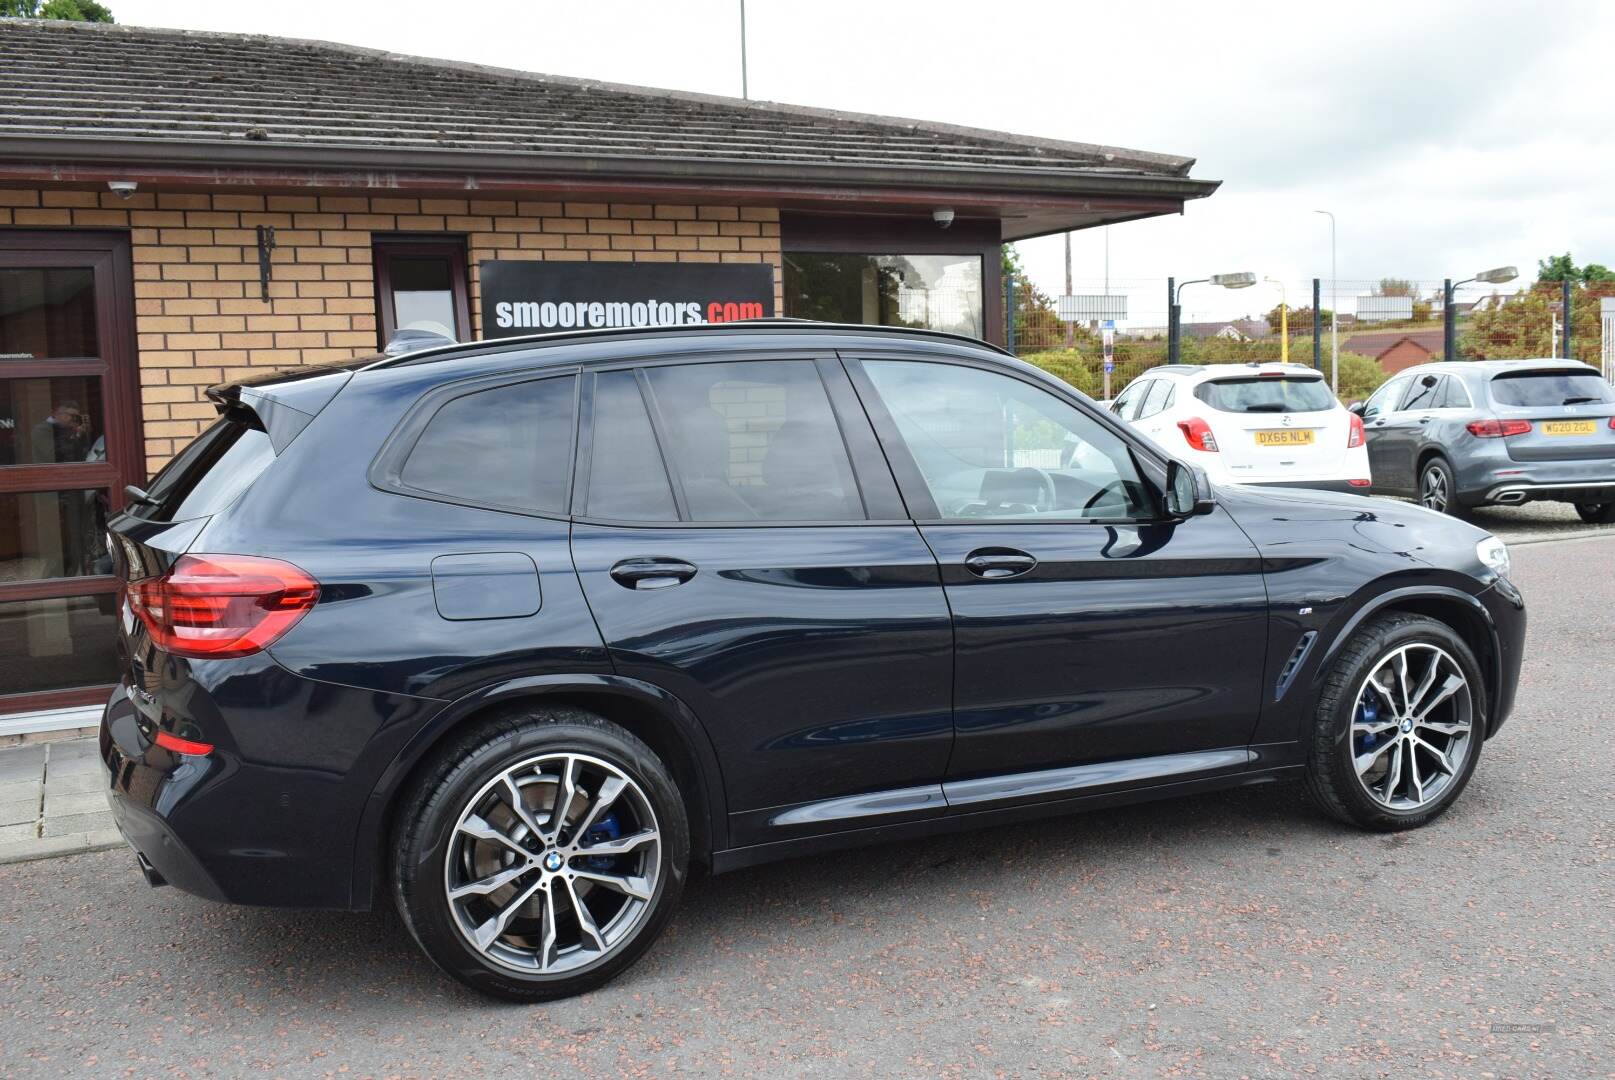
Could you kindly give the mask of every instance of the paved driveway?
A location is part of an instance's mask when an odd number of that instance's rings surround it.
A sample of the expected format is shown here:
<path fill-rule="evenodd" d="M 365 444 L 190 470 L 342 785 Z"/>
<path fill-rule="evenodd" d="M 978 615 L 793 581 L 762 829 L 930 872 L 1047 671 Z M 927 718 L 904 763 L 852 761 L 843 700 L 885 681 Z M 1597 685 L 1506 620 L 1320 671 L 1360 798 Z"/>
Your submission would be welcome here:
<path fill-rule="evenodd" d="M 0 1067 L 4 1075 L 489 1075 L 1006 1076 L 1609 1076 L 1615 1057 L 1614 729 L 1609 720 L 1615 634 L 1615 539 L 1526 546 L 1516 551 L 1517 575 L 1533 606 L 1529 661 L 1516 717 L 1487 750 L 1464 801 L 1433 828 L 1383 837 L 1344 830 L 1304 808 L 1294 787 L 1273 786 L 768 867 L 695 883 L 670 933 L 629 976 L 595 994 L 543 1007 L 498 1006 L 461 991 L 415 955 L 391 916 L 238 910 L 143 886 L 123 851 L 0 867 Z"/>

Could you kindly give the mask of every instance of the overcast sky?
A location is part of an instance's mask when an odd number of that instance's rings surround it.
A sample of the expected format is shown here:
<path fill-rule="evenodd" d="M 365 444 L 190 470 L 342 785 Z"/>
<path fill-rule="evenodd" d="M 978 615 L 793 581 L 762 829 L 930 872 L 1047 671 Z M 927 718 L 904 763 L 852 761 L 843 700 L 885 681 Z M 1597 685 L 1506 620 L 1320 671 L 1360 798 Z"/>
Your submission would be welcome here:
<path fill-rule="evenodd" d="M 1311 276 L 1329 277 L 1329 228 L 1315 207 L 1335 212 L 1343 310 L 1357 279 L 1461 277 L 1508 262 L 1533 275 L 1537 258 L 1569 249 L 1578 260 L 1615 264 L 1615 94 L 1607 77 L 1615 56 L 1615 2 L 1563 0 L 1547 5 L 1512 2 L 1204 3 L 994 2 L 842 0 L 749 0 L 747 8 L 751 97 L 918 118 L 1193 156 L 1195 176 L 1225 181 L 1218 193 L 1173 217 L 1116 226 L 1110 234 L 1110 274 L 1133 294 L 1135 324 L 1166 302 L 1149 280 L 1245 269 L 1287 280 L 1296 305 Z M 120 23 L 304 36 L 571 76 L 739 95 L 738 0 L 509 0 L 499 3 L 322 0 L 228 3 L 211 0 L 106 0 Z M 1278 294 L 1269 286 L 1234 295 L 1202 286 L 1185 294 L 1186 317 L 1225 317 L 1272 307 Z M 1055 236 L 1020 245 L 1031 274 L 1051 292 L 1063 291 L 1061 240 Z M 1100 231 L 1073 237 L 1077 292 L 1096 287 L 1105 272 Z"/>

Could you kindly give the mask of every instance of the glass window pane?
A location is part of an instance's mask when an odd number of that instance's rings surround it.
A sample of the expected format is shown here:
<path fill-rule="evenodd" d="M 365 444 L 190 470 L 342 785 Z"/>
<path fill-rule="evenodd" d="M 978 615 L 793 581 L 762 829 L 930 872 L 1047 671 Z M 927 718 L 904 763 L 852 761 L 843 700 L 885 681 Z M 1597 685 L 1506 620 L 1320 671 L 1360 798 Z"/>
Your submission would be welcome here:
<path fill-rule="evenodd" d="M 117 681 L 116 643 L 118 635 L 116 593 L 100 595 L 0 603 L 0 687 L 0 694 L 39 692 L 107 684 Z"/>
<path fill-rule="evenodd" d="M 112 574 L 112 564 L 105 546 L 105 526 L 109 511 L 106 490 L 77 489 L 70 490 L 0 494 L 0 582 L 18 582 L 46 578 Z"/>
<path fill-rule="evenodd" d="M 978 338 L 983 337 L 982 267 L 979 255 L 884 255 L 791 253 L 785 257 L 784 286 L 786 315 L 835 322 L 902 326 L 951 332 Z"/>
<path fill-rule="evenodd" d="M 1308 412 L 1327 411 L 1335 407 L 1335 399 L 1324 379 L 1312 377 L 1257 376 L 1214 380 L 1202 383 L 1195 390 L 1195 396 L 1215 410 L 1236 413 L 1289 412 Z"/>
<path fill-rule="evenodd" d="M 458 338 L 454 305 L 452 268 L 448 260 L 441 257 L 395 257 L 389 260 L 389 276 L 396 329 L 421 329 L 440 334 L 452 340 Z"/>
<path fill-rule="evenodd" d="M 560 377 L 508 385 L 455 398 L 440 407 L 412 448 L 400 477 L 407 486 L 472 502 L 550 513 L 565 513 L 574 428 L 574 377 Z"/>
<path fill-rule="evenodd" d="M 1495 377 L 1491 383 L 1492 397 L 1497 404 L 1525 407 L 1545 407 L 1576 404 L 1615 402 L 1615 390 L 1595 372 L 1536 370 L 1506 373 Z"/>
<path fill-rule="evenodd" d="M 187 521 L 219 513 L 251 486 L 274 459 L 276 453 L 266 432 L 238 421 L 220 419 L 202 433 L 160 472 L 147 491 L 156 506 L 133 506 L 132 512 L 158 521 Z"/>
<path fill-rule="evenodd" d="M 627 521 L 677 521 L 677 514 L 664 466 L 633 371 L 616 371 L 599 374 L 595 383 L 592 446 L 586 513 L 591 517 Z"/>
<path fill-rule="evenodd" d="M 943 519 L 1026 518 L 1145 519 L 1152 515 L 1152 499 L 1141 479 L 1126 443 L 1080 410 L 1041 389 L 1000 374 L 954 365 L 907 361 L 869 361 L 864 365 L 912 454 Z"/>
<path fill-rule="evenodd" d="M 648 372 L 660 417 L 668 429 L 670 463 L 677 470 L 692 521 L 849 521 L 866 519 L 848 455 L 825 391 L 812 360 L 704 364 L 654 368 Z"/>
<path fill-rule="evenodd" d="M 0 466 L 11 465 L 104 461 L 106 457 L 100 378 L 78 377 L 0 379 Z"/>
<path fill-rule="evenodd" d="M 27 359 L 99 356 L 93 269 L 85 268 L 0 268 L 0 359 Z"/>

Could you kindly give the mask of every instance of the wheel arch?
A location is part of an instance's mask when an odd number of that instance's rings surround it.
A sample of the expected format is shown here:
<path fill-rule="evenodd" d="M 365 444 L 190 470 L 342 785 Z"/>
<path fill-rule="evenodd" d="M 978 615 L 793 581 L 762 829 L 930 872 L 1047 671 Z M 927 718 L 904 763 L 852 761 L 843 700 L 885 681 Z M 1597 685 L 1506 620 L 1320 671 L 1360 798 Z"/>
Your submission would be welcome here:
<path fill-rule="evenodd" d="M 376 784 L 361 819 L 355 851 L 351 907 L 366 910 L 374 904 L 389 859 L 388 843 L 401 797 L 446 738 L 488 714 L 518 706 L 561 705 L 588 710 L 625 728 L 652 748 L 673 775 L 683 797 L 690 826 L 692 861 L 707 866 L 711 852 L 726 846 L 726 809 L 720 768 L 711 741 L 696 715 L 679 698 L 647 682 L 608 675 L 548 675 L 514 679 L 470 693 L 447 706 L 409 740 Z"/>
<path fill-rule="evenodd" d="M 1488 737 L 1497 725 L 1496 706 L 1502 679 L 1500 646 L 1495 622 L 1483 603 L 1472 594 L 1450 586 L 1418 585 L 1394 589 L 1376 596 L 1353 612 L 1333 635 L 1314 672 L 1311 693 L 1315 697 L 1340 651 L 1360 627 L 1374 616 L 1397 613 L 1422 615 L 1447 625 L 1464 640 L 1474 654 L 1481 670 L 1487 705 Z M 1306 723 L 1311 723 L 1309 708 Z"/>

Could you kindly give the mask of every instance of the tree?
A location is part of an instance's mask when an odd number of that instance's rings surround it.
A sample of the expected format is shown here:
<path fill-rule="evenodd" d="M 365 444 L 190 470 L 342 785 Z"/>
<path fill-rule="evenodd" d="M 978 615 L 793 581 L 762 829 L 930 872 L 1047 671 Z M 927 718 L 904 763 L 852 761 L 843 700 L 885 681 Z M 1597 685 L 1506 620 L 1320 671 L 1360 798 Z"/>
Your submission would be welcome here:
<path fill-rule="evenodd" d="M 1313 311 L 1311 307 L 1291 307 L 1288 312 L 1288 325 L 1292 337 L 1303 334 L 1310 334 L 1312 329 Z M 1277 305 L 1263 316 L 1276 334 L 1281 324 L 1280 306 Z M 1333 313 L 1328 309 L 1322 309 L 1321 316 L 1325 329 L 1329 326 Z"/>
<path fill-rule="evenodd" d="M 113 23 L 114 19 L 111 10 L 95 0 L 40 0 L 0 0 L 0 17 L 35 18 L 53 20 Z"/>
<path fill-rule="evenodd" d="M 1032 283 L 1022 267 L 1018 253 L 1012 245 L 1006 244 L 1001 247 L 1003 273 L 1007 276 L 1013 275 L 1015 286 L 1014 310 L 1016 347 L 1021 350 L 1042 349 L 1064 345 L 1067 326 L 1060 320 L 1054 300 Z M 1077 345 L 1091 344 L 1093 336 L 1080 327 L 1076 331 Z"/>
<path fill-rule="evenodd" d="M 1545 260 L 1539 260 L 1538 283 L 1560 283 L 1566 280 L 1585 285 L 1603 282 L 1615 282 L 1615 272 L 1600 264 L 1590 263 L 1580 268 L 1575 266 L 1571 254 L 1567 252 L 1561 256 L 1552 256 Z"/>
<path fill-rule="evenodd" d="M 1417 293 L 1413 282 L 1405 279 L 1383 278 L 1373 287 L 1372 294 L 1377 296 L 1394 297 L 1416 297 Z"/>

